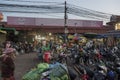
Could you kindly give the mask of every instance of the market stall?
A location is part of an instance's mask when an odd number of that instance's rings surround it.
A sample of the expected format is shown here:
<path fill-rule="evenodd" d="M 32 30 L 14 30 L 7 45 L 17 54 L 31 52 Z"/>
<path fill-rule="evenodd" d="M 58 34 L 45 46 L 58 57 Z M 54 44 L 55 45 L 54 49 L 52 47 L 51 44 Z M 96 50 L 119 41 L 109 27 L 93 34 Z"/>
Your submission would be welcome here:
<path fill-rule="evenodd" d="M 37 65 L 37 67 L 32 69 L 27 73 L 23 76 L 22 80 L 45 80 L 43 79 L 48 80 L 69 80 L 67 69 L 63 64 L 59 63 L 51 64 L 45 63 L 41 63 Z"/>

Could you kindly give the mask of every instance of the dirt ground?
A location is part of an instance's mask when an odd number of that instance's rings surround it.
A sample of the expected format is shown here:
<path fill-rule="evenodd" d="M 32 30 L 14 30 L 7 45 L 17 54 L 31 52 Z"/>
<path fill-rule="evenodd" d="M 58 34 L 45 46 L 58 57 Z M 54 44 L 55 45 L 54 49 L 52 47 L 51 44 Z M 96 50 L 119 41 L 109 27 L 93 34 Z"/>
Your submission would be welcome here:
<path fill-rule="evenodd" d="M 29 70 L 30 72 L 30 69 L 34 68 L 39 62 L 38 58 L 37 57 L 36 53 L 30 53 L 28 54 L 18 55 L 15 60 L 15 65 L 16 67 L 15 72 L 15 76 L 16 80 L 22 80 L 23 75 L 27 73 Z"/>

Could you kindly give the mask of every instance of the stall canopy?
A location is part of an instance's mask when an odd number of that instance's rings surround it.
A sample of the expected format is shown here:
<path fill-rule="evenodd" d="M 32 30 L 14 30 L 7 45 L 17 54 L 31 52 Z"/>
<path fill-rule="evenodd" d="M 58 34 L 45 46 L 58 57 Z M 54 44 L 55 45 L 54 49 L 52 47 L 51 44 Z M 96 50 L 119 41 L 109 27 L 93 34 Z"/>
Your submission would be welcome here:
<path fill-rule="evenodd" d="M 0 30 L 0 34 L 1 33 L 7 34 L 7 32 L 3 30 Z"/>
<path fill-rule="evenodd" d="M 9 31 L 16 31 L 16 29 L 14 28 L 12 28 L 0 27 L 0 30 Z"/>
<path fill-rule="evenodd" d="M 107 38 L 108 36 L 104 34 L 98 34 L 95 38 L 99 39 L 103 38 Z"/>
<path fill-rule="evenodd" d="M 98 35 L 99 34 L 90 32 L 88 33 L 84 33 L 83 36 L 87 38 L 94 38 L 98 36 Z"/>
<path fill-rule="evenodd" d="M 101 34 L 93 33 L 84 33 L 83 36 L 87 38 L 95 38 L 99 39 L 100 38 L 104 38 L 109 37 L 105 34 Z"/>
<path fill-rule="evenodd" d="M 105 35 L 111 37 L 109 36 L 114 37 L 120 38 L 120 30 L 112 30 L 114 31 L 110 31 L 104 34 Z"/>

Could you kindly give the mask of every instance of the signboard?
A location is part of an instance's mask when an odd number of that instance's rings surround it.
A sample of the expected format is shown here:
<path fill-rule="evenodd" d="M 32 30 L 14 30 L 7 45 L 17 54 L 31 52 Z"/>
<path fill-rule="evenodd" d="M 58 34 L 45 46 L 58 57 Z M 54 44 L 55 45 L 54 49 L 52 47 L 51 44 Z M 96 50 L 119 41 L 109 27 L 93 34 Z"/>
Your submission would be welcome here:
<path fill-rule="evenodd" d="M 48 26 L 59 26 L 57 27 L 62 26 L 64 27 L 64 20 L 62 19 L 58 19 L 46 18 L 36 18 L 35 21 L 35 25 L 40 26 L 45 26 L 43 27 Z"/>
<path fill-rule="evenodd" d="M 70 19 L 72 20 L 68 20 L 68 26 L 83 27 L 102 27 L 103 26 L 103 22 L 102 21 L 98 21 L 86 20 L 74 20 Z"/>
<path fill-rule="evenodd" d="M 35 18 L 31 18 L 21 17 L 7 17 L 7 24 L 16 25 L 35 25 Z"/>
<path fill-rule="evenodd" d="M 17 25 L 29 25 L 40 26 L 44 27 L 42 26 L 46 27 L 44 26 L 52 27 L 50 26 L 54 27 L 52 26 L 59 27 L 64 27 L 64 19 L 60 19 L 46 18 L 33 18 L 19 17 L 7 17 L 7 20 L 8 24 Z M 67 24 L 65 24 L 69 27 L 102 27 L 103 25 L 103 21 L 99 21 L 87 20 L 83 20 L 69 19 L 68 21 L 67 19 Z"/>

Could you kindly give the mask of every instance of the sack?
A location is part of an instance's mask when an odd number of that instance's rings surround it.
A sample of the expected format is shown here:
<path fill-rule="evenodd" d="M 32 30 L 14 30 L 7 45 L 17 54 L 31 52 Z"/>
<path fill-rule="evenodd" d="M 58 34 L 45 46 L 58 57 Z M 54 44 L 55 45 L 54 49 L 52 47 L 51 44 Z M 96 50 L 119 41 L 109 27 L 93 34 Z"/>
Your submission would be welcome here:
<path fill-rule="evenodd" d="M 37 69 L 34 69 L 32 70 L 23 76 L 22 80 L 39 80 L 40 76 L 38 73 L 39 73 Z"/>
<path fill-rule="evenodd" d="M 66 68 L 65 70 L 61 65 L 57 65 L 52 69 L 51 73 L 52 72 L 50 75 L 54 77 L 61 77 L 66 74 L 67 74 Z"/>
<path fill-rule="evenodd" d="M 41 69 L 45 69 L 49 68 L 49 64 L 47 63 L 41 63 L 37 65 L 37 68 Z"/>

